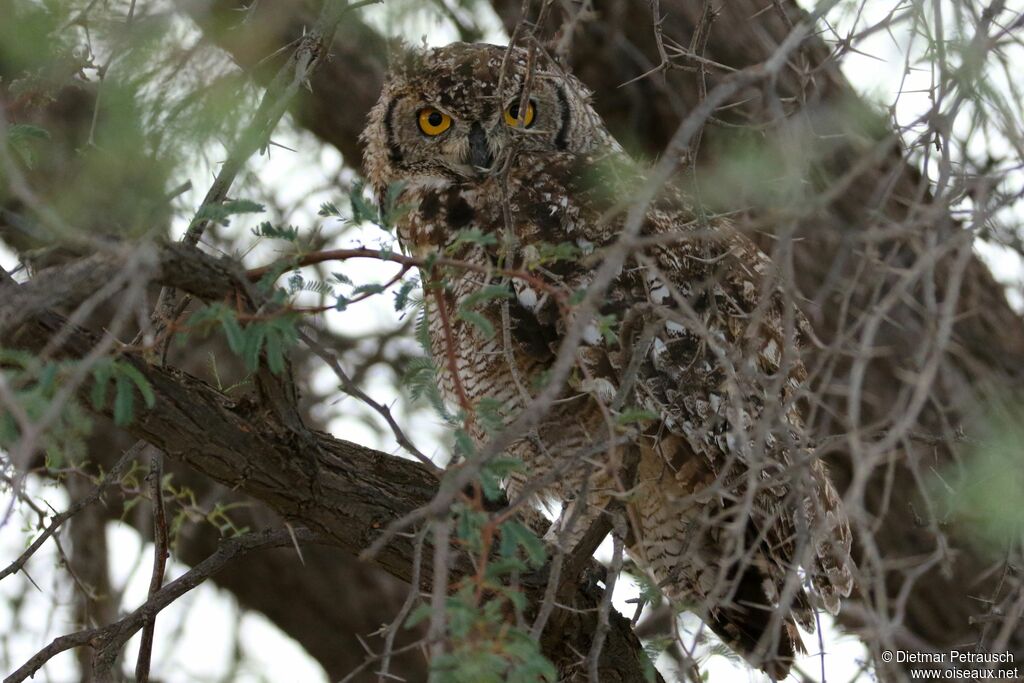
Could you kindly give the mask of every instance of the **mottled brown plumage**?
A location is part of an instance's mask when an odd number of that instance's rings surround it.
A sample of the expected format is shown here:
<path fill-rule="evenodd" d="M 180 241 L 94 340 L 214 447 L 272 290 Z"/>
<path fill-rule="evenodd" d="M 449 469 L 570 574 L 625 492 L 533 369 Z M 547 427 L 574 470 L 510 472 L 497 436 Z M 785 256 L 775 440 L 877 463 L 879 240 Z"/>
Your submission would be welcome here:
<path fill-rule="evenodd" d="M 511 498 L 533 482 L 568 504 L 548 536 L 570 548 L 615 494 L 626 500 L 631 524 L 630 553 L 677 606 L 695 611 L 726 642 L 772 676 L 783 679 L 801 642 L 795 624 L 813 631 L 812 600 L 834 614 L 853 584 L 847 564 L 851 535 L 835 489 L 805 440 L 798 399 L 806 374 L 797 352 L 806 337 L 806 322 L 782 295 L 771 261 L 724 219 L 701 219 L 680 196 L 666 190 L 646 211 L 638 245 L 604 295 L 599 317 L 589 322 L 569 384 L 536 431 L 509 449 L 527 466 L 507 482 Z M 428 296 L 430 337 L 444 392 L 453 403 L 491 401 L 508 421 L 527 406 L 542 384 L 567 327 L 574 293 L 586 289 L 606 250 L 616 249 L 626 207 L 645 178 L 603 127 L 584 87 L 537 51 L 455 43 L 445 48 L 409 52 L 395 66 L 365 131 L 367 173 L 380 197 L 401 182 L 398 203 L 408 207 L 398 225 L 403 248 L 421 257 L 438 252 L 473 266 L 422 274 L 444 279 L 443 310 Z M 635 484 L 625 492 L 621 465 L 630 455 L 638 462 Z M 532 119 L 529 126 L 517 108 L 528 80 Z M 482 291 L 508 293 L 508 298 L 480 297 Z M 478 419 L 474 437 L 487 439 Z"/>

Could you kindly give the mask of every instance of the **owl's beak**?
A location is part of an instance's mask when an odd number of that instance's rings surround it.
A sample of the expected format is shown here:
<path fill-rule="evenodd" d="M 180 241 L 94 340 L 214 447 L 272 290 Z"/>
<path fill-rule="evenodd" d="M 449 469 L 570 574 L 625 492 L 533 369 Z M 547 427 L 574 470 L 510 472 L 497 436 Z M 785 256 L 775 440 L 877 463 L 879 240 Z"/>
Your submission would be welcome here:
<path fill-rule="evenodd" d="M 474 122 L 471 127 L 469 133 L 470 161 L 471 165 L 480 169 L 489 169 L 493 164 L 494 159 L 489 146 L 486 134 L 479 122 Z"/>

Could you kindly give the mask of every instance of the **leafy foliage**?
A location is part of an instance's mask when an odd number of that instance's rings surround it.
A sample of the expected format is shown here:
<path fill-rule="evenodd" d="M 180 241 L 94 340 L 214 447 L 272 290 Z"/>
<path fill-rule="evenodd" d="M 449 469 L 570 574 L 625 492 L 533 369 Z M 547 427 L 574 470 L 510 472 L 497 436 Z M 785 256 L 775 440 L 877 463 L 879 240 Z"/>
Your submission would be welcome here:
<path fill-rule="evenodd" d="M 230 349 L 242 358 L 249 372 L 254 372 L 259 368 L 261 357 L 265 357 L 269 369 L 276 375 L 284 370 L 287 350 L 296 344 L 298 339 L 297 314 L 283 310 L 244 322 L 239 320 L 237 312 L 220 302 L 208 305 L 194 313 L 188 322 L 188 328 L 199 331 L 218 325 L 223 330 Z M 182 335 L 178 338 L 183 344 L 188 336 Z"/>
<path fill-rule="evenodd" d="M 233 215 L 252 213 L 261 213 L 265 211 L 265 207 L 259 203 L 244 199 L 229 200 L 219 204 L 207 204 L 201 207 L 193 219 L 193 224 L 208 220 L 225 226 L 229 225 L 230 219 Z"/>
<path fill-rule="evenodd" d="M 281 227 L 275 226 L 268 221 L 265 221 L 251 231 L 256 237 L 263 237 L 275 239 L 281 239 L 286 241 L 293 242 L 298 238 L 299 229 L 294 226 L 287 226 Z"/>
<path fill-rule="evenodd" d="M 497 237 L 492 233 L 483 231 L 476 228 L 461 229 L 456 234 L 456 239 L 447 247 L 448 253 L 456 253 L 463 245 L 476 245 L 485 247 L 497 245 Z"/>
<path fill-rule="evenodd" d="M 105 409 L 110 383 L 114 384 L 113 413 L 115 424 L 122 426 L 130 423 L 134 419 L 136 410 L 135 397 L 136 392 L 141 396 L 146 407 L 151 409 L 155 406 L 156 398 L 146 378 L 129 362 L 110 359 L 102 359 L 92 368 L 93 382 L 91 396 L 92 405 L 95 410 Z"/>
<path fill-rule="evenodd" d="M 528 258 L 525 266 L 531 269 L 559 262 L 571 262 L 577 260 L 585 253 L 579 246 L 570 242 L 551 243 L 545 242 L 539 242 L 531 246 L 527 254 Z"/>
<path fill-rule="evenodd" d="M 408 206 L 400 205 L 398 200 L 404 185 L 400 182 L 391 183 L 388 188 L 379 206 L 366 198 L 365 184 L 361 182 L 356 182 L 349 193 L 349 200 L 352 214 L 350 219 L 356 223 L 371 223 L 387 231 L 392 231 L 397 222 L 409 210 Z M 339 218 L 343 218 L 337 206 L 332 203 L 326 203 L 321 206 L 319 214 L 325 217 L 331 216 Z"/>
<path fill-rule="evenodd" d="M 78 367 L 75 362 L 43 361 L 23 351 L 0 348 L 0 372 L 13 400 L 25 417 L 35 426 L 45 419 L 51 420 L 47 428 L 40 433 L 40 446 L 45 453 L 48 467 L 57 468 L 68 462 L 79 462 L 85 455 L 85 439 L 93 430 L 93 421 L 74 396 L 66 397 L 60 405 L 53 405 L 62 384 Z M 0 411 L 0 450 L 9 450 L 22 436 L 18 421 L 11 410 Z M 49 419 L 54 406 L 59 410 Z"/>
<path fill-rule="evenodd" d="M 27 168 L 31 169 L 35 167 L 38 156 L 37 146 L 42 142 L 50 139 L 49 132 L 40 127 L 27 124 L 14 124 L 7 127 L 7 143 L 20 158 Z"/>
<path fill-rule="evenodd" d="M 403 375 L 402 384 L 408 391 L 413 400 L 425 399 L 445 422 L 449 424 L 457 424 L 457 419 L 448 409 L 439 390 L 437 368 L 431 358 L 424 356 L 410 359 L 407 363 Z"/>
<path fill-rule="evenodd" d="M 544 545 L 530 530 L 517 521 L 509 520 L 497 526 L 498 543 L 495 553 L 488 540 L 495 525 L 486 513 L 461 505 L 453 510 L 457 542 L 481 562 L 482 570 L 478 577 L 463 579 L 445 602 L 445 621 L 451 646 L 444 654 L 431 662 L 432 672 L 440 682 L 463 683 L 514 681 L 518 683 L 553 683 L 558 679 L 555 667 L 540 653 L 539 644 L 526 630 L 510 623 L 509 614 L 521 612 L 525 605 L 524 595 L 507 581 L 513 574 L 542 566 L 547 557 Z M 431 616 L 430 606 L 424 603 L 410 614 L 405 626 L 412 627 Z"/>
<path fill-rule="evenodd" d="M 488 338 L 493 337 L 495 333 L 495 326 L 491 319 L 484 313 L 477 309 L 491 302 L 511 297 L 510 288 L 496 285 L 488 285 L 466 297 L 461 303 L 457 312 L 457 317 L 469 323 L 481 331 L 484 336 Z"/>

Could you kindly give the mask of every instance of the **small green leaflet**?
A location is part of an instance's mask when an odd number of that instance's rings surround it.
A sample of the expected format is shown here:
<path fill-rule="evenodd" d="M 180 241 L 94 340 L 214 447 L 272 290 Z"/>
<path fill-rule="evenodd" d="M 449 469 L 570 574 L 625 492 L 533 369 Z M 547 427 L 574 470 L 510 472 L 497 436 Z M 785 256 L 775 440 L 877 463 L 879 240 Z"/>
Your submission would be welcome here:
<path fill-rule="evenodd" d="M 262 237 L 285 240 L 290 242 L 294 242 L 298 236 L 299 229 L 294 226 L 277 227 L 268 221 L 264 221 L 258 226 L 252 229 L 252 234 L 257 237 Z"/>
<path fill-rule="evenodd" d="M 483 315 L 475 311 L 460 308 L 458 312 L 457 317 L 469 323 L 478 329 L 486 338 L 492 338 L 495 332 L 494 325 Z"/>
<path fill-rule="evenodd" d="M 236 214 L 255 213 L 261 213 L 266 209 L 263 205 L 250 200 L 240 199 L 236 200 L 227 200 L 220 204 L 203 205 L 193 218 L 192 225 L 208 220 L 225 226 L 229 224 L 229 217 Z"/>
<path fill-rule="evenodd" d="M 103 410 L 107 403 L 107 395 L 110 383 L 114 383 L 113 415 L 116 425 L 123 426 L 131 423 L 135 415 L 135 391 L 141 396 L 147 408 L 154 408 L 156 397 L 149 382 L 139 370 L 128 362 L 107 359 L 96 364 L 92 369 L 93 381 L 91 399 L 94 410 Z"/>
<path fill-rule="evenodd" d="M 400 288 L 395 292 L 394 301 L 394 307 L 396 312 L 403 312 L 410 304 L 410 299 L 411 295 L 419 286 L 419 280 L 415 277 L 402 282 Z"/>
<path fill-rule="evenodd" d="M 285 369 L 285 352 L 297 342 L 298 336 L 294 313 L 282 313 L 263 319 L 252 321 L 243 327 L 238 320 L 235 311 L 221 303 L 214 303 L 196 312 L 189 320 L 188 327 L 199 327 L 205 323 L 216 322 L 223 328 L 230 349 L 237 355 L 242 357 L 249 371 L 253 372 L 258 369 L 261 350 L 266 354 L 268 368 L 276 375 Z"/>
<path fill-rule="evenodd" d="M 317 215 L 324 217 L 329 217 L 342 218 L 341 213 L 337 205 L 332 202 L 326 202 L 321 205 Z"/>
<path fill-rule="evenodd" d="M 460 230 L 456 235 L 456 240 L 446 249 L 449 253 L 454 252 L 457 248 L 463 244 L 476 244 L 482 246 L 490 246 L 497 245 L 498 241 L 495 235 L 491 233 L 485 233 L 477 228 Z"/>
<path fill-rule="evenodd" d="M 50 139 L 50 134 L 44 129 L 36 126 L 25 124 L 14 124 L 7 127 L 7 142 L 21 159 L 27 168 L 34 169 L 37 159 L 35 148 L 39 143 Z"/>
<path fill-rule="evenodd" d="M 507 286 L 495 285 L 488 285 L 473 292 L 463 300 L 461 305 L 466 308 L 472 308 L 481 304 L 500 299 L 506 299 L 511 298 L 512 293 Z"/>
<path fill-rule="evenodd" d="M 501 536 L 500 553 L 506 557 L 514 557 L 517 548 L 522 548 L 530 564 L 535 567 L 541 567 L 546 560 L 547 554 L 544 544 L 533 532 L 520 522 L 514 520 L 510 520 L 501 525 Z"/>

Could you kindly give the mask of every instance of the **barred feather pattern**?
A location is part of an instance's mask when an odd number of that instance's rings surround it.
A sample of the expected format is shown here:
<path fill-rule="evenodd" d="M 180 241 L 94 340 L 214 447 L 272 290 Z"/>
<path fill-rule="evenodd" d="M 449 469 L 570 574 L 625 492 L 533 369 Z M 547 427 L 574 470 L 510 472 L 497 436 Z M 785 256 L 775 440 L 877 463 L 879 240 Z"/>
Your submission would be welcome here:
<path fill-rule="evenodd" d="M 568 385 L 534 432 L 514 443 L 509 452 L 526 466 L 507 481 L 508 496 L 563 501 L 564 509 L 548 536 L 569 550 L 614 496 L 626 501 L 631 523 L 629 553 L 676 605 L 694 611 L 729 645 L 777 680 L 786 677 L 795 654 L 803 649 L 797 626 L 813 633 L 815 605 L 835 614 L 853 586 L 849 560 L 851 535 L 839 496 L 805 435 L 799 398 L 807 375 L 798 353 L 809 333 L 807 323 L 783 292 L 773 263 L 724 218 L 700 218 L 678 194 L 666 190 L 647 209 L 636 246 L 602 297 L 601 316 L 588 323 Z M 433 165 L 421 150 L 408 151 L 391 136 L 396 97 L 429 97 L 431 87 L 450 89 L 450 75 L 440 63 L 484 81 L 466 89 L 473 96 L 495 91 L 500 77 L 491 73 L 505 48 L 462 45 L 428 53 L 425 74 L 444 73 L 437 86 L 413 81 L 408 69 L 388 83 L 365 134 L 369 175 L 381 198 L 394 181 L 404 182 L 398 202 L 407 209 L 398 225 L 402 247 L 418 257 L 442 255 L 473 267 L 434 268 L 422 276 L 430 289 L 439 278 L 441 310 L 432 294 L 427 296 L 431 345 L 443 392 L 453 404 L 491 399 L 508 422 L 525 409 L 543 385 L 566 332 L 573 293 L 586 290 L 606 251 L 614 248 L 625 223 L 622 210 L 646 180 L 604 130 L 576 132 L 563 147 L 525 149 L 512 143 L 496 145 L 494 166 L 487 172 L 459 167 L 447 158 Z M 585 93 L 578 94 L 558 122 L 596 120 Z M 635 482 L 624 482 L 621 466 L 629 453 L 637 457 Z M 485 288 L 503 287 L 509 298 L 471 302 Z M 462 115 L 488 121 L 488 105 L 475 100 Z M 553 244 L 572 247 L 572 258 L 547 258 Z M 473 438 L 482 444 L 489 436 L 479 420 L 472 422 Z M 522 87 L 514 68 L 504 81 L 512 94 Z M 460 314 L 468 307 L 490 324 Z M 540 63 L 541 74 L 557 72 L 555 65 Z M 465 240 L 467 232 L 493 238 Z M 513 271 L 530 273 L 530 278 L 508 276 Z"/>

